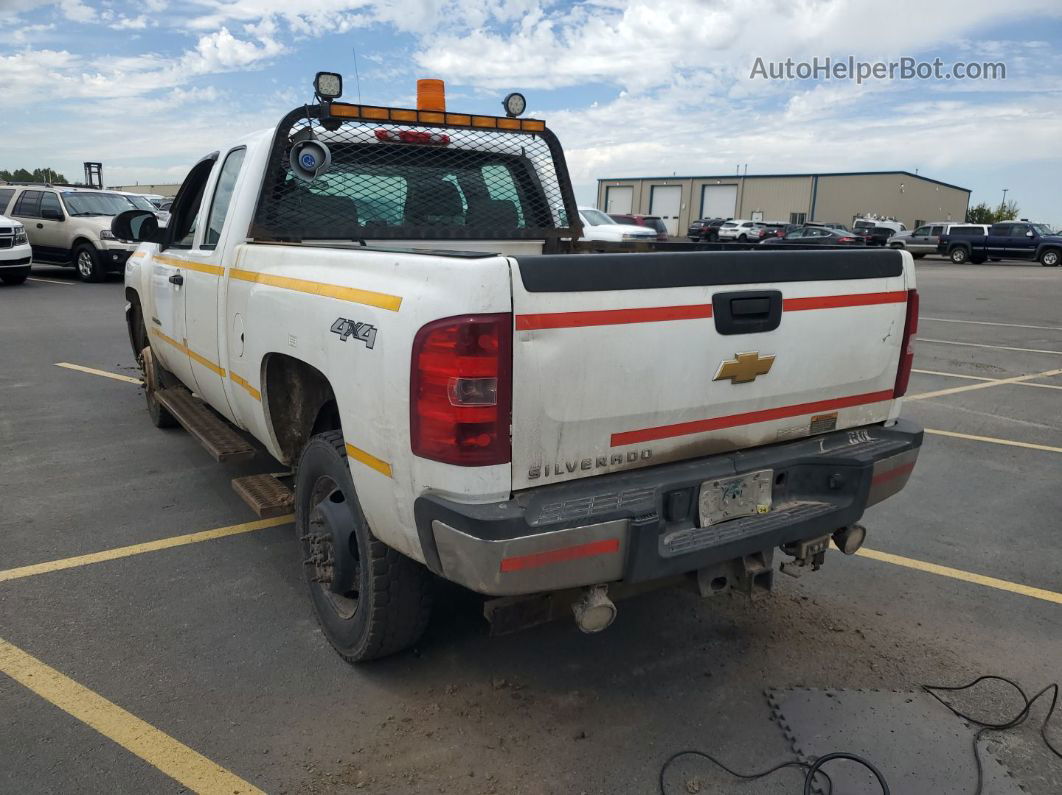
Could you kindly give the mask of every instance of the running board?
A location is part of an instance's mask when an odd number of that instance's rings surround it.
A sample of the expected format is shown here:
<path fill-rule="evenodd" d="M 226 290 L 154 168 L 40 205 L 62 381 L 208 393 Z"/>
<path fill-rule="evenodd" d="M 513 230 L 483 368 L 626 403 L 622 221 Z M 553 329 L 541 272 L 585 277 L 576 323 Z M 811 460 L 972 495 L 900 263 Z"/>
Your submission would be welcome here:
<path fill-rule="evenodd" d="M 272 474 L 258 474 L 232 479 L 231 484 L 233 489 L 254 511 L 259 518 L 264 519 L 278 517 L 291 513 L 294 500 L 294 493 L 289 487 Z"/>
<path fill-rule="evenodd" d="M 254 457 L 255 451 L 245 438 L 203 402 L 182 387 L 174 387 L 156 391 L 155 396 L 158 401 L 192 436 L 196 438 L 217 462 L 249 460 Z"/>

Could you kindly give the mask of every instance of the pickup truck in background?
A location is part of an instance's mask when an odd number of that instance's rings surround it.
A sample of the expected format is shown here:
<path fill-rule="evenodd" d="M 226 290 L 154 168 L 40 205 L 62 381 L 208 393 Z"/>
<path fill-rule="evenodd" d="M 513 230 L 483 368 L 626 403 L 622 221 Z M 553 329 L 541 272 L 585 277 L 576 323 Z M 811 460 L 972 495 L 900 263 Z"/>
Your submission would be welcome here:
<path fill-rule="evenodd" d="M 707 597 L 734 591 L 754 596 L 772 589 L 776 549 L 793 575 L 819 568 L 831 542 L 850 554 L 864 541 L 863 510 L 899 491 L 911 475 L 922 441 L 922 428 L 898 417 L 911 369 L 919 303 L 911 254 L 893 250 L 666 251 L 667 243 L 644 253 L 583 253 L 575 198 L 559 141 L 540 119 L 454 114 L 430 98 L 414 109 L 344 104 L 318 87 L 318 102 L 292 110 L 276 127 L 221 146 L 195 164 L 181 186 L 165 230 L 152 213 L 130 210 L 113 221 L 115 236 L 142 243 L 126 265 L 126 317 L 131 344 L 144 369 L 148 409 L 155 426 L 182 424 L 222 461 L 255 453 L 237 430 L 289 468 L 293 488 L 270 474 L 237 479 L 232 484 L 261 514 L 294 509 L 301 567 L 324 635 L 348 661 L 370 660 L 411 646 L 425 629 L 435 577 L 481 592 L 493 632 L 506 632 L 567 614 L 586 632 L 607 628 L 616 614 L 615 599 L 662 585 L 692 588 Z"/>
<path fill-rule="evenodd" d="M 937 252 L 946 255 L 954 264 L 962 264 L 968 261 L 978 265 L 989 259 L 997 260 L 1005 258 L 1038 261 L 1044 266 L 1057 267 L 1062 256 L 1062 235 L 1056 234 L 1047 225 L 1022 220 L 1001 222 L 988 227 L 987 234 L 967 233 L 967 224 L 961 228 L 953 228 L 940 237 Z"/>

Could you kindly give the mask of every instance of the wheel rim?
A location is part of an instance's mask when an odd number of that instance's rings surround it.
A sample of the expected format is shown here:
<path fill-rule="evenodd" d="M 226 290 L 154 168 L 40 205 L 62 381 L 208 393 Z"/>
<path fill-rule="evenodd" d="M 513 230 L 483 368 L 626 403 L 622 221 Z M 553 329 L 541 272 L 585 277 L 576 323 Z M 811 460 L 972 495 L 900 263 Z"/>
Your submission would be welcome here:
<path fill-rule="evenodd" d="M 1058 264 L 1059 259 L 1059 255 L 1055 252 L 1049 252 L 1044 255 L 1043 262 L 1049 266 L 1054 266 Z"/>
<path fill-rule="evenodd" d="M 318 589 L 323 602 L 327 603 L 339 619 L 346 620 L 353 618 L 360 604 L 360 556 L 354 531 L 354 514 L 342 491 L 330 476 L 325 475 L 317 478 L 310 495 L 309 526 L 303 539 L 307 556 L 305 562 L 312 587 Z"/>
<path fill-rule="evenodd" d="M 961 263 L 965 262 L 967 258 L 964 250 L 960 249 L 953 252 L 952 257 L 952 261 L 957 263 Z"/>
<path fill-rule="evenodd" d="M 91 276 L 93 271 L 93 264 L 91 256 L 88 251 L 83 249 L 78 253 L 77 260 L 77 267 L 79 274 L 85 277 Z"/>

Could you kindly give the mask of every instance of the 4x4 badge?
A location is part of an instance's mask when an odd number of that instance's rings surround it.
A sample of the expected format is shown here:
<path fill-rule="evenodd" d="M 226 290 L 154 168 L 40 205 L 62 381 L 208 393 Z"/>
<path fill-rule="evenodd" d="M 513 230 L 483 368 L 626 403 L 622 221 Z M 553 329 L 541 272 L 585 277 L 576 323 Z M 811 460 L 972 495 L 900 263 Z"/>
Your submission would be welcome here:
<path fill-rule="evenodd" d="M 330 330 L 340 336 L 340 340 L 344 342 L 352 337 L 365 343 L 367 349 L 373 349 L 377 333 L 377 328 L 370 324 L 358 322 L 340 317 L 331 326 Z"/>
<path fill-rule="evenodd" d="M 766 375 L 770 370 L 775 359 L 775 355 L 767 355 L 762 357 L 756 352 L 737 353 L 734 359 L 722 361 L 713 381 L 730 380 L 735 384 L 751 382 L 761 375 Z"/>

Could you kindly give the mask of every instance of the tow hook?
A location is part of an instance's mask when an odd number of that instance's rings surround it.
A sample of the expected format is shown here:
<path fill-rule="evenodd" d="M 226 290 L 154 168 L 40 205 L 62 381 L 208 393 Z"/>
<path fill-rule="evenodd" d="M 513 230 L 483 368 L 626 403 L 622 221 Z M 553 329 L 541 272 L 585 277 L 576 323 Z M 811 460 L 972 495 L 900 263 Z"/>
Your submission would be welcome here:
<path fill-rule="evenodd" d="M 830 541 L 830 535 L 825 535 L 816 538 L 806 539 L 782 546 L 781 550 L 786 554 L 792 556 L 795 560 L 782 562 L 779 571 L 794 577 L 800 577 L 809 567 L 813 571 L 817 571 L 823 563 Z"/>
<path fill-rule="evenodd" d="M 597 633 L 609 627 L 616 617 L 617 611 L 616 607 L 607 594 L 607 585 L 597 585 L 586 588 L 583 594 L 572 606 L 576 624 L 583 633 Z"/>

